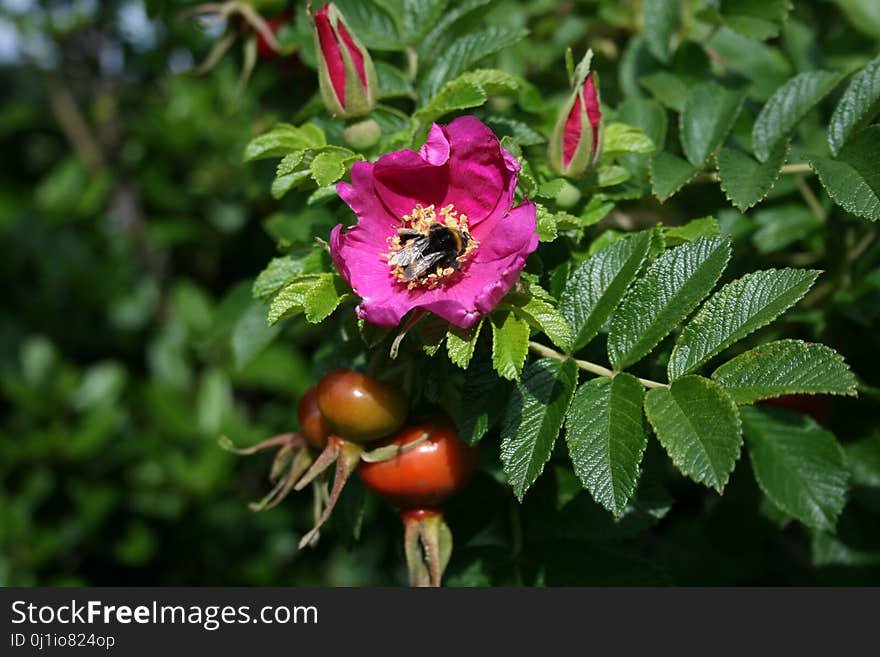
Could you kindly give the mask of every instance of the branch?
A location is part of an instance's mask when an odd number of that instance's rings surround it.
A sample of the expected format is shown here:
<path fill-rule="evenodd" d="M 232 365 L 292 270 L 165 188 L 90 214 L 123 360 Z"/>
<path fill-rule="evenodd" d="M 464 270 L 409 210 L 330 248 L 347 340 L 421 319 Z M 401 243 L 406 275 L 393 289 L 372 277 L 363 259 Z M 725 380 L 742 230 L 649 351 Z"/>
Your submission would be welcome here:
<path fill-rule="evenodd" d="M 588 361 L 577 359 L 572 359 L 579 368 L 592 373 L 613 378 L 618 373 L 603 366 Z M 545 357 L 553 358 L 559 360 L 566 360 L 572 357 L 560 353 L 552 349 L 534 341 L 529 341 L 529 348 L 534 352 Z M 651 388 L 668 387 L 668 384 L 662 383 L 647 379 L 636 377 L 641 384 L 647 388 Z"/>

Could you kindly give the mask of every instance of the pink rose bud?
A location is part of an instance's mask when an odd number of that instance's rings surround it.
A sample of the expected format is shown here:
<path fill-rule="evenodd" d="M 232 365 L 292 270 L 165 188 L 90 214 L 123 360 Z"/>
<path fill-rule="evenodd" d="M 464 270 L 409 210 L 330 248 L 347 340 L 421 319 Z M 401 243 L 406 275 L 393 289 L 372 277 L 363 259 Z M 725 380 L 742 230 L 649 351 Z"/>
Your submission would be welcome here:
<path fill-rule="evenodd" d="M 334 4 L 330 2 L 313 15 L 320 89 L 324 105 L 331 115 L 338 118 L 351 118 L 368 114 L 375 106 L 378 87 L 375 69 L 368 51 L 348 27 L 343 15 Z"/>
<path fill-rule="evenodd" d="M 559 116 L 548 151 L 549 162 L 553 170 L 560 175 L 574 177 L 581 175 L 595 164 L 601 154 L 602 138 L 601 113 L 595 73 L 591 72 L 575 89 Z"/>

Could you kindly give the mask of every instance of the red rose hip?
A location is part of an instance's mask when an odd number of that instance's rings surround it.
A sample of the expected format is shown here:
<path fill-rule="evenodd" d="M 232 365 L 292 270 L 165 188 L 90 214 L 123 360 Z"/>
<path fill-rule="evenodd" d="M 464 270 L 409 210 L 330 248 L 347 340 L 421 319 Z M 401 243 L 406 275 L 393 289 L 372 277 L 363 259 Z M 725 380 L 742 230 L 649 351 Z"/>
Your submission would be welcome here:
<path fill-rule="evenodd" d="M 364 443 L 389 435 L 401 427 L 406 418 L 408 407 L 407 399 L 399 390 L 370 376 L 346 369 L 330 371 L 317 384 L 317 406 L 333 433 L 351 442 Z"/>
<path fill-rule="evenodd" d="M 403 447 L 426 436 L 420 444 L 389 460 L 377 462 L 362 462 L 359 467 L 359 474 L 365 485 L 379 495 L 404 510 L 421 510 L 439 507 L 446 499 L 465 486 L 471 478 L 477 465 L 477 450 L 460 440 L 451 425 L 444 423 L 439 425 L 423 424 L 406 427 L 378 445 L 394 445 Z"/>

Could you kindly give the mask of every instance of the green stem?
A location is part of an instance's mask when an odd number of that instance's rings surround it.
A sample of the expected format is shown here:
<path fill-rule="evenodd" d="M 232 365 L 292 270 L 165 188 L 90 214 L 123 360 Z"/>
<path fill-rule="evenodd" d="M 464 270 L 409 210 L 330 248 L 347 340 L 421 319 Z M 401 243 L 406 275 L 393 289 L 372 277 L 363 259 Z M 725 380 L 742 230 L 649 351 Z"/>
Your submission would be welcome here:
<path fill-rule="evenodd" d="M 618 372 L 597 364 L 585 360 L 577 359 L 572 359 L 579 368 L 592 373 L 613 378 Z M 534 352 L 545 357 L 553 358 L 559 360 L 566 360 L 572 357 L 560 353 L 552 349 L 534 341 L 529 341 L 529 348 Z M 647 388 L 651 388 L 668 387 L 668 384 L 662 383 L 647 379 L 636 377 L 641 384 Z"/>

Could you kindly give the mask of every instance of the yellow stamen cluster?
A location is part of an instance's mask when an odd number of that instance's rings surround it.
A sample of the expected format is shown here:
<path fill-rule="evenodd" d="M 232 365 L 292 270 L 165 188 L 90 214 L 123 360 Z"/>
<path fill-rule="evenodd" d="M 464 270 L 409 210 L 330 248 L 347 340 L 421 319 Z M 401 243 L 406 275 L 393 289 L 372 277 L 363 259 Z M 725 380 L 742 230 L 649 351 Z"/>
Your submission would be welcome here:
<path fill-rule="evenodd" d="M 440 222 L 450 228 L 470 235 L 464 252 L 456 258 L 460 264 L 477 248 L 478 244 L 468 232 L 468 219 L 466 215 L 455 210 L 453 203 L 436 210 L 433 204 L 426 206 L 417 204 L 410 214 L 404 215 L 401 219 L 401 227 L 415 230 L 424 235 L 428 235 L 431 225 Z M 405 276 L 403 267 L 397 266 L 393 267 L 393 272 L 398 280 L 406 283 L 408 289 L 422 288 L 430 290 L 439 286 L 443 280 L 456 273 L 456 269 L 449 267 L 444 268 L 437 264 L 434 271 L 422 277 L 408 281 L 404 281 Z M 389 259 L 403 248 L 399 235 L 395 233 L 387 239 L 389 249 L 387 253 L 381 254 L 384 258 Z"/>

